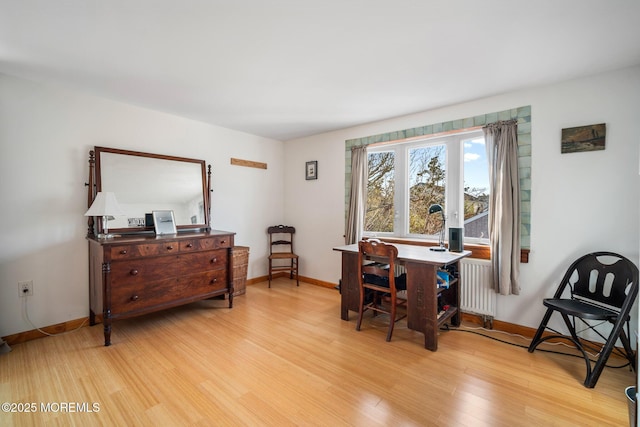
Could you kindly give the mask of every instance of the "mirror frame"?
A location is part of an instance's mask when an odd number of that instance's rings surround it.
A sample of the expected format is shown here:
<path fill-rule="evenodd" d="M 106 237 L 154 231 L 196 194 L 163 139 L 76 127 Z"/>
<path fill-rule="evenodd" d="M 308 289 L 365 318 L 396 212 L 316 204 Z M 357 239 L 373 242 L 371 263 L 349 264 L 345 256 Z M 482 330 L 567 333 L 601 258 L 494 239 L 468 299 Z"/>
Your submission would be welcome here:
<path fill-rule="evenodd" d="M 210 201 L 211 165 L 207 166 L 204 160 L 174 156 L 119 149 L 96 146 L 90 151 L 89 162 L 90 171 L 89 176 L 89 183 L 85 184 L 89 187 L 88 202 L 88 207 L 90 207 L 97 193 L 102 191 L 101 162 L 101 154 L 106 153 L 155 159 L 192 163 L 200 165 L 201 173 L 201 183 L 205 217 L 205 224 L 199 224 L 177 225 L 177 232 L 188 230 L 193 231 L 205 231 L 210 230 Z M 154 226 L 146 227 L 116 228 L 109 228 L 109 232 L 124 234 L 154 233 Z M 93 236 L 95 231 L 99 234 L 103 232 L 101 221 L 97 221 L 97 228 L 94 232 L 94 217 L 89 217 L 88 224 L 88 235 Z"/>

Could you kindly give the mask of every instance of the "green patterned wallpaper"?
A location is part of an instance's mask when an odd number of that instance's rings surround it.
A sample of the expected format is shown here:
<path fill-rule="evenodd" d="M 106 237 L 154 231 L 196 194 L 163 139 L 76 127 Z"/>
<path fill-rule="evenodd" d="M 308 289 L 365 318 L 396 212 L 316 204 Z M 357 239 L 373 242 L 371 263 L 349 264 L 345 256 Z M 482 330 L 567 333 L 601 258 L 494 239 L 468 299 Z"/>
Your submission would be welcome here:
<path fill-rule="evenodd" d="M 531 174 L 531 106 L 525 106 L 513 109 L 419 127 L 354 139 L 345 140 L 345 219 L 347 214 L 350 195 L 351 165 L 351 147 L 390 141 L 398 141 L 403 139 L 429 135 L 481 126 L 503 120 L 518 119 L 518 150 L 521 197 L 521 248 L 530 250 Z"/>

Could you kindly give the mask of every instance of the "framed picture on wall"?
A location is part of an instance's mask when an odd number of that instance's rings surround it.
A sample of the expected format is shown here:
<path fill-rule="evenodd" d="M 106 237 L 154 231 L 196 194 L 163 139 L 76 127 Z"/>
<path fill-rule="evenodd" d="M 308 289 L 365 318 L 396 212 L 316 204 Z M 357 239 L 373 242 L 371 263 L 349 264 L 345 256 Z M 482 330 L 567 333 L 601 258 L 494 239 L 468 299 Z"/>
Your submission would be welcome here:
<path fill-rule="evenodd" d="M 308 161 L 305 168 L 306 174 L 306 180 L 313 180 L 317 179 L 317 161 Z"/>
<path fill-rule="evenodd" d="M 161 210 L 152 212 L 156 236 L 157 235 L 178 234 L 175 223 L 174 212 L 171 210 Z"/>
<path fill-rule="evenodd" d="M 561 142 L 561 153 L 572 153 L 603 150 L 605 149 L 606 127 L 605 123 L 562 129 Z"/>

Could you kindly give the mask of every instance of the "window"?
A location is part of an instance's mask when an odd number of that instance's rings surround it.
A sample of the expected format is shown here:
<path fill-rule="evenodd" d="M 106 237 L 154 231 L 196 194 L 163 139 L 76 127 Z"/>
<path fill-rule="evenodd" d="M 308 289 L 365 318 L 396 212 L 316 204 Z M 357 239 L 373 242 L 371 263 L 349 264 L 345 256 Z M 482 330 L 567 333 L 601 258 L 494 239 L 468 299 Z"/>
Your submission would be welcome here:
<path fill-rule="evenodd" d="M 441 204 L 446 214 L 447 227 L 464 227 L 466 242 L 488 243 L 488 171 L 482 130 L 427 139 L 380 146 L 371 146 L 368 150 L 369 176 L 364 236 L 427 237 L 435 238 L 442 225 L 442 216 L 428 214 L 429 205 Z"/>
<path fill-rule="evenodd" d="M 489 237 L 488 226 L 489 200 L 490 189 L 489 182 L 488 165 L 484 137 L 479 137 L 467 139 L 463 141 L 464 177 L 464 236 L 468 239 L 479 239 L 479 241 L 488 241 Z"/>
<path fill-rule="evenodd" d="M 382 233 L 393 233 L 394 228 L 395 170 L 395 153 L 391 151 L 368 152 L 368 165 L 369 177 L 367 189 L 367 206 L 365 216 L 365 232 Z"/>

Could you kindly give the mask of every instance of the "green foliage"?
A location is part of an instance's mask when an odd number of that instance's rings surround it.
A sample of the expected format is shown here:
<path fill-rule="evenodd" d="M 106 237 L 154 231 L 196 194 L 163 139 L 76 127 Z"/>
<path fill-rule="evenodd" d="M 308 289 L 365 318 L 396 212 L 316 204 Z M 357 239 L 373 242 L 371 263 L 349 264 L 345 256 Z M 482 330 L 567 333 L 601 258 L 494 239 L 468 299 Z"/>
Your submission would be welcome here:
<path fill-rule="evenodd" d="M 364 230 L 372 232 L 393 232 L 395 179 L 394 174 L 394 152 L 377 152 L 375 153 L 370 153 L 368 157 L 369 179 L 367 191 L 367 200 Z"/>
<path fill-rule="evenodd" d="M 446 176 L 444 164 L 444 146 L 429 146 L 410 150 L 410 176 L 409 201 L 409 233 L 432 235 L 438 233 L 442 226 L 442 215 L 428 215 L 429 207 L 433 204 L 441 204 L 444 209 L 445 197 L 445 180 Z"/>
<path fill-rule="evenodd" d="M 409 151 L 409 234 L 436 235 L 442 227 L 442 216 L 438 214 L 428 215 L 428 209 L 433 204 L 441 204 L 445 209 L 445 189 L 446 185 L 445 154 L 445 145 L 439 145 L 414 148 Z M 394 232 L 394 222 L 395 210 L 394 206 L 395 186 L 394 166 L 395 156 L 393 151 L 368 153 L 369 179 L 367 193 L 367 206 L 365 216 L 365 232 Z M 468 219 L 488 209 L 488 196 L 485 188 L 472 188 L 466 187 L 464 198 L 464 218 Z"/>

